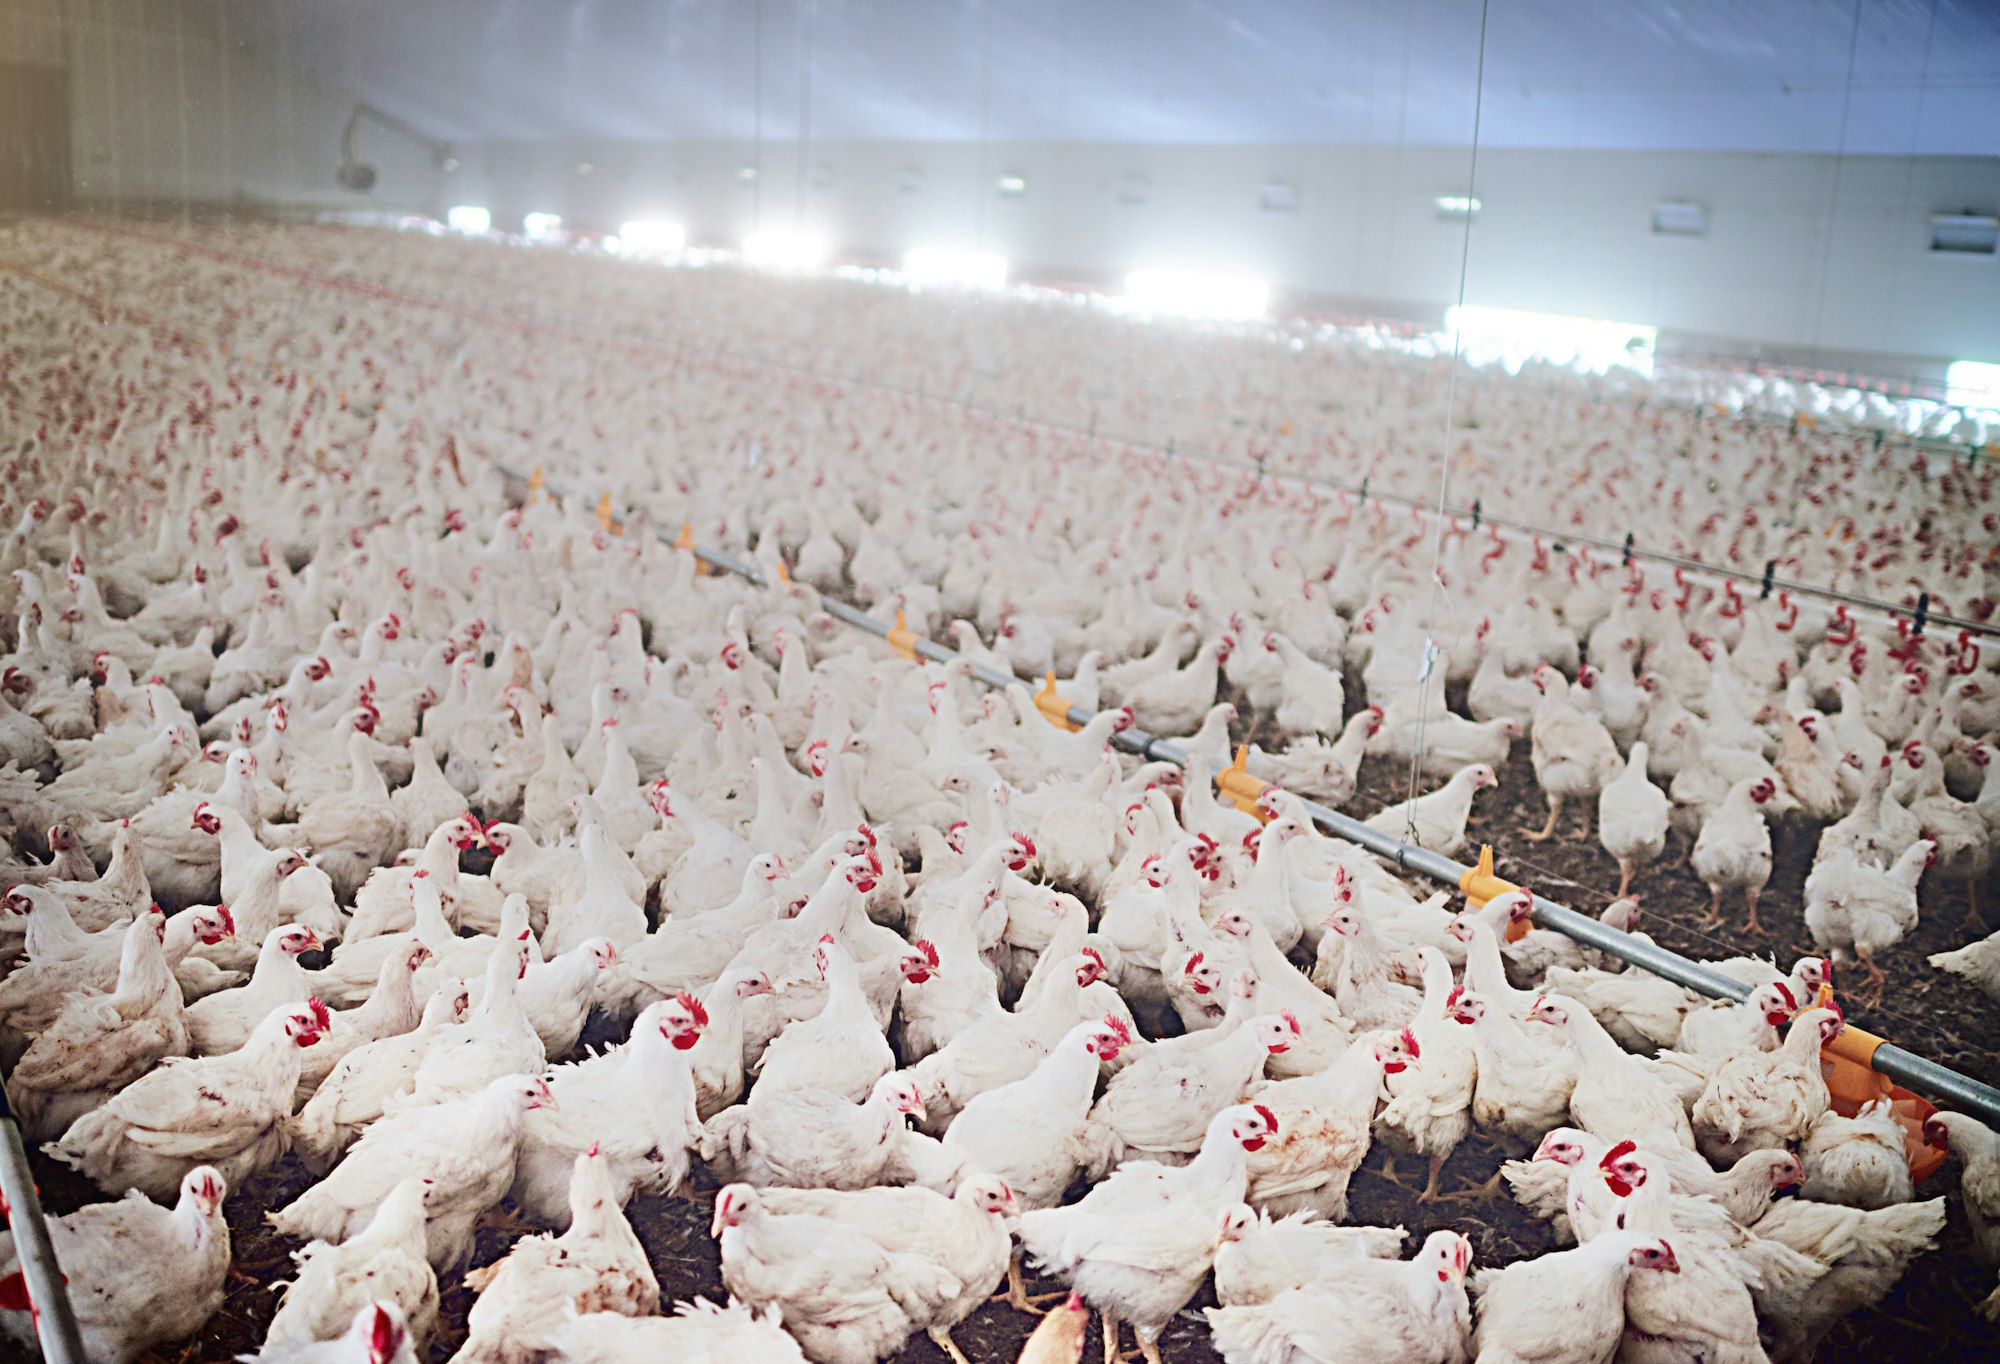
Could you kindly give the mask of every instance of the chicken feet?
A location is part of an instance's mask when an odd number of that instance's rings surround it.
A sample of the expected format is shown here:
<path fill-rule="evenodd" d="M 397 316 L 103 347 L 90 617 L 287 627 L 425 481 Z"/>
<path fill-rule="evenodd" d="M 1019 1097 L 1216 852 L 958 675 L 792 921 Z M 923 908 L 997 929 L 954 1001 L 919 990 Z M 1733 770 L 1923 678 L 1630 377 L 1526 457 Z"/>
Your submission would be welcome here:
<path fill-rule="evenodd" d="M 1100 1309 L 1103 1334 L 1103 1364 L 1120 1364 L 1123 1360 L 1140 1359 L 1146 1364 L 1163 1364 L 1156 1342 L 1150 1342 L 1134 1333 L 1138 1346 L 1137 1355 L 1121 1354 L 1118 1349 L 1119 1319 L 1108 1311 Z"/>
<path fill-rule="evenodd" d="M 995 1303 L 1005 1302 L 1017 1310 L 1033 1315 L 1046 1315 L 1046 1310 L 1039 1304 L 1067 1300 L 1068 1292 L 1064 1291 L 1035 1295 L 1027 1293 L 1021 1266 L 1020 1253 L 1018 1249 L 1010 1256 L 1007 1273 L 1008 1285 L 1006 1292 L 993 1295 L 988 1301 Z"/>
<path fill-rule="evenodd" d="M 949 1328 L 941 1325 L 929 1327 L 927 1333 L 932 1342 L 952 1360 L 954 1364 L 971 1364 L 970 1360 L 965 1356 L 952 1339 Z"/>
<path fill-rule="evenodd" d="M 1548 796 L 1549 813 L 1547 821 L 1541 830 L 1534 832 L 1525 832 L 1522 837 L 1531 842 L 1541 842 L 1550 840 L 1555 834 L 1563 804 L 1563 797 L 1552 794 Z"/>

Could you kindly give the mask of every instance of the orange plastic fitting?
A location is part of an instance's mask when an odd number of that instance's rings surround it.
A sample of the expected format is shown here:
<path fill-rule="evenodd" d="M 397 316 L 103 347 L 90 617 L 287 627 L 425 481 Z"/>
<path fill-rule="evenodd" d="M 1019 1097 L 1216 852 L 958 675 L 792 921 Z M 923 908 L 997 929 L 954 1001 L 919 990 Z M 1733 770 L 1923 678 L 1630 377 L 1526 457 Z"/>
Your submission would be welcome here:
<path fill-rule="evenodd" d="M 1232 765 L 1214 774 L 1217 788 L 1230 799 L 1235 808 L 1259 819 L 1260 823 L 1268 824 L 1271 818 L 1259 804 L 1259 799 L 1270 784 L 1247 773 L 1247 745 L 1238 746 Z"/>
<path fill-rule="evenodd" d="M 531 504 L 538 498 L 544 485 L 544 476 L 542 468 L 539 464 L 532 469 L 528 483 L 529 493 L 528 500 Z"/>
<path fill-rule="evenodd" d="M 913 631 L 909 630 L 905 611 L 898 609 L 894 627 L 886 633 L 885 638 L 898 655 L 907 661 L 916 661 L 915 645 L 918 640 Z"/>
<path fill-rule="evenodd" d="M 611 495 L 607 490 L 601 496 L 596 508 L 596 516 L 600 529 L 621 537 L 623 533 L 622 522 L 617 518 L 613 510 Z"/>
<path fill-rule="evenodd" d="M 695 555 L 695 543 L 690 522 L 684 522 L 681 531 L 674 544 L 675 550 L 684 550 Z M 707 576 L 714 570 L 696 554 L 695 559 L 695 571 L 697 576 Z"/>
<path fill-rule="evenodd" d="M 1046 673 L 1043 687 L 1033 698 L 1036 707 L 1051 724 L 1074 733 L 1081 728 L 1068 719 L 1068 712 L 1071 704 L 1056 691 L 1054 674 L 1052 670 Z"/>
<path fill-rule="evenodd" d="M 1822 1072 L 1828 1087 L 1831 1107 L 1844 1117 L 1854 1117 L 1866 1104 L 1887 1099 L 1893 1116 L 1903 1131 L 1905 1154 L 1914 1180 L 1921 1181 L 1941 1167 L 1947 1152 L 1924 1143 L 1923 1124 L 1937 1111 L 1930 1102 L 1897 1085 L 1872 1068 L 1873 1055 L 1887 1040 L 1850 1025 L 1822 1048 Z M 1825 1007 L 1833 1003 L 1833 988 L 1823 984 L 1812 1007 Z"/>

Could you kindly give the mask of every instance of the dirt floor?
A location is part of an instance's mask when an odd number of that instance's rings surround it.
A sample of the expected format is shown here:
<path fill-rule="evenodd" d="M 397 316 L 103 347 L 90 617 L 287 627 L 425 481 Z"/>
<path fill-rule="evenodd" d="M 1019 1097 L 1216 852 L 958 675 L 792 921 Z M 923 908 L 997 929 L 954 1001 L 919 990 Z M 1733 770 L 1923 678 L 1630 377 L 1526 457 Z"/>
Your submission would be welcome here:
<path fill-rule="evenodd" d="M 1994 1286 L 1994 1275 L 1972 1263 L 1955 1157 L 1919 1192 L 1949 1198 L 1950 1222 L 1939 1250 L 1924 1257 L 1879 1308 L 1853 1315 L 1826 1340 L 1818 1359 L 1856 1364 L 1962 1353 L 2000 1358 L 2000 1335 L 1973 1310 Z M 2000 1083 L 2000 1007 L 1966 983 L 1929 968 L 1925 955 L 1962 944 L 1965 887 L 1925 882 L 1921 894 L 1925 917 L 1918 929 L 1885 957 L 1891 984 L 1883 1008 L 1853 1010 L 1856 1023 L 1987 1082 Z M 1488 1202 L 1469 1194 L 1510 1154 L 1474 1136 L 1454 1154 L 1445 1176 L 1457 1196 L 1427 1208 L 1381 1174 L 1384 1151 L 1378 1144 L 1353 1182 L 1350 1205 L 1355 1222 L 1406 1226 L 1412 1246 L 1441 1226 L 1469 1236 L 1479 1265 L 1499 1265 L 1556 1248 L 1551 1234 L 1508 1201 Z M 1578 837 L 1580 811 L 1566 819 L 1561 839 L 1537 846 L 1519 836 L 1540 826 L 1547 813 L 1520 742 L 1497 790 L 1480 793 L 1468 828 L 1472 843 L 1493 842 L 1500 874 L 1589 913 L 1602 908 L 1617 885 L 1616 865 L 1593 838 Z M 271 1284 L 290 1276 L 293 1242 L 263 1225 L 263 1212 L 297 1197 L 311 1177 L 289 1156 L 228 1199 L 236 1260 L 223 1307 L 192 1343 L 155 1352 L 159 1364 L 227 1361 L 256 1348 L 277 1305 Z M 1693 872 L 1656 866 L 1634 883 L 1644 900 L 1644 931 L 1689 956 L 1720 957 L 1747 949 L 1773 953 L 1781 964 L 1814 949 L 1802 921 L 1801 891 L 1815 842 L 1812 829 L 1785 828 L 1776 833 L 1776 867 L 1762 907 L 1763 938 L 1730 942 L 1691 927 L 1707 911 L 1708 893 Z M 627 1209 L 669 1299 L 723 1295 L 714 1243 L 707 1236 L 713 1182 L 701 1178 L 691 1199 L 638 1198 Z M 1033 1322 L 1002 1304 L 993 1304 L 962 1325 L 955 1338 L 973 1364 L 1011 1364 Z M 1408 764 L 1372 758 L 1364 764 L 1353 809 L 1365 814 L 1407 794 Z M 33 1159 L 47 1208 L 57 1214 L 103 1197 L 88 1181 L 36 1153 Z M 428 1359 L 445 1362 L 462 1343 L 473 1295 L 454 1276 L 447 1284 Z M 1197 1311 L 1207 1292 L 1167 1332 L 1162 1351 L 1169 1364 L 1200 1364 L 1217 1359 Z M 482 1224 L 475 1264 L 499 1258 L 519 1233 L 504 1204 Z M 943 1353 L 918 1335 L 901 1357 L 922 1364 L 943 1364 Z"/>

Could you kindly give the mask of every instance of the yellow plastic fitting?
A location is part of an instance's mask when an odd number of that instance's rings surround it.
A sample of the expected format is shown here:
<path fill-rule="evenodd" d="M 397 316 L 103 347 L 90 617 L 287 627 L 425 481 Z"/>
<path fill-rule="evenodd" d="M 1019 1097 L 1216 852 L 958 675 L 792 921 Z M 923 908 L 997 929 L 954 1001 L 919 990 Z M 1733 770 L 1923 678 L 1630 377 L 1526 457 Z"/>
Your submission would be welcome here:
<path fill-rule="evenodd" d="M 915 646 L 917 638 L 908 626 L 905 610 L 898 609 L 894 626 L 884 637 L 898 655 L 907 661 L 915 661 L 916 657 Z"/>
<path fill-rule="evenodd" d="M 1475 866 L 1460 877 L 1460 888 L 1470 906 L 1477 910 L 1500 894 L 1521 889 L 1518 885 L 1498 877 L 1494 871 L 1495 857 L 1492 845 L 1482 845 L 1480 854 Z M 1526 936 L 1531 927 L 1530 921 L 1524 918 L 1509 922 L 1506 934 L 1507 942 L 1515 942 Z"/>
<path fill-rule="evenodd" d="M 600 529 L 615 535 L 623 536 L 622 524 L 613 512 L 611 494 L 607 491 L 601 495 L 596 508 L 596 516 Z"/>
<path fill-rule="evenodd" d="M 1036 707 L 1051 724 L 1074 733 L 1081 728 L 1068 719 L 1069 702 L 1056 691 L 1054 674 L 1052 670 L 1046 673 L 1043 687 L 1033 698 Z"/>
<path fill-rule="evenodd" d="M 674 544 L 675 550 L 685 550 L 695 555 L 695 543 L 690 522 L 684 522 L 681 531 Z M 695 559 L 695 571 L 697 576 L 707 576 L 712 572 L 711 567 L 696 554 Z"/>
<path fill-rule="evenodd" d="M 544 485 L 544 477 L 542 467 L 538 464 L 532 469 L 529 480 L 529 493 L 528 500 L 531 504 L 539 497 Z"/>
<path fill-rule="evenodd" d="M 1262 824 L 1269 824 L 1271 817 L 1261 806 L 1259 799 L 1270 784 L 1247 774 L 1247 745 L 1240 745 L 1230 766 L 1216 773 L 1215 780 L 1218 790 L 1229 798 L 1236 809 L 1256 817 Z"/>

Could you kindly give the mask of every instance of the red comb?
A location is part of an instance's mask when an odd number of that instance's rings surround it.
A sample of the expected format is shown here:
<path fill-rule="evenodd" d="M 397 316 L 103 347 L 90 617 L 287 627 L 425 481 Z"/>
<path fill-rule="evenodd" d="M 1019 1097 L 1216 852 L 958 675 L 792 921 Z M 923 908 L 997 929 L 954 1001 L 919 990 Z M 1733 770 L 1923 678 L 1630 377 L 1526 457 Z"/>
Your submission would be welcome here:
<path fill-rule="evenodd" d="M 709 1017 L 705 1007 L 699 999 L 691 993 L 683 991 L 675 995 L 675 1001 L 685 1008 L 698 1026 L 706 1027 L 709 1021 Z"/>
<path fill-rule="evenodd" d="M 1132 1034 L 1129 1026 L 1119 1016 L 1107 1014 L 1103 1020 L 1103 1025 L 1118 1038 L 1122 1044 L 1129 1044 L 1132 1040 Z"/>
<path fill-rule="evenodd" d="M 331 1028 L 331 1017 L 329 1009 L 317 996 L 308 998 L 307 1006 L 312 1013 L 317 1028 L 322 1032 Z"/>
<path fill-rule="evenodd" d="M 1296 1035 L 1302 1034 L 1302 1028 L 1295 1014 L 1289 1010 L 1281 1010 L 1280 1015 L 1289 1026 L 1292 1032 Z"/>
<path fill-rule="evenodd" d="M 1788 1011 L 1796 1012 L 1798 1007 L 1795 995 L 1786 983 L 1782 981 L 1772 982 L 1783 998 Z"/>
<path fill-rule="evenodd" d="M 935 968 L 939 965 L 939 954 L 937 948 L 927 939 L 918 939 L 912 945 L 913 949 L 922 953 L 929 965 Z"/>
<path fill-rule="evenodd" d="M 1601 1159 L 1599 1163 L 1600 1168 L 1609 1169 L 1619 1161 L 1636 1151 L 1636 1142 L 1630 1139 L 1621 1141 L 1610 1148 Z"/>
<path fill-rule="evenodd" d="M 1275 1134 L 1278 1124 L 1274 1111 L 1262 1104 L 1252 1104 L 1253 1109 L 1261 1116 Z"/>
<path fill-rule="evenodd" d="M 1411 1059 L 1419 1059 L 1421 1055 L 1421 1049 L 1413 1030 L 1406 1026 L 1401 1032 L 1400 1036 L 1405 1048 Z"/>

